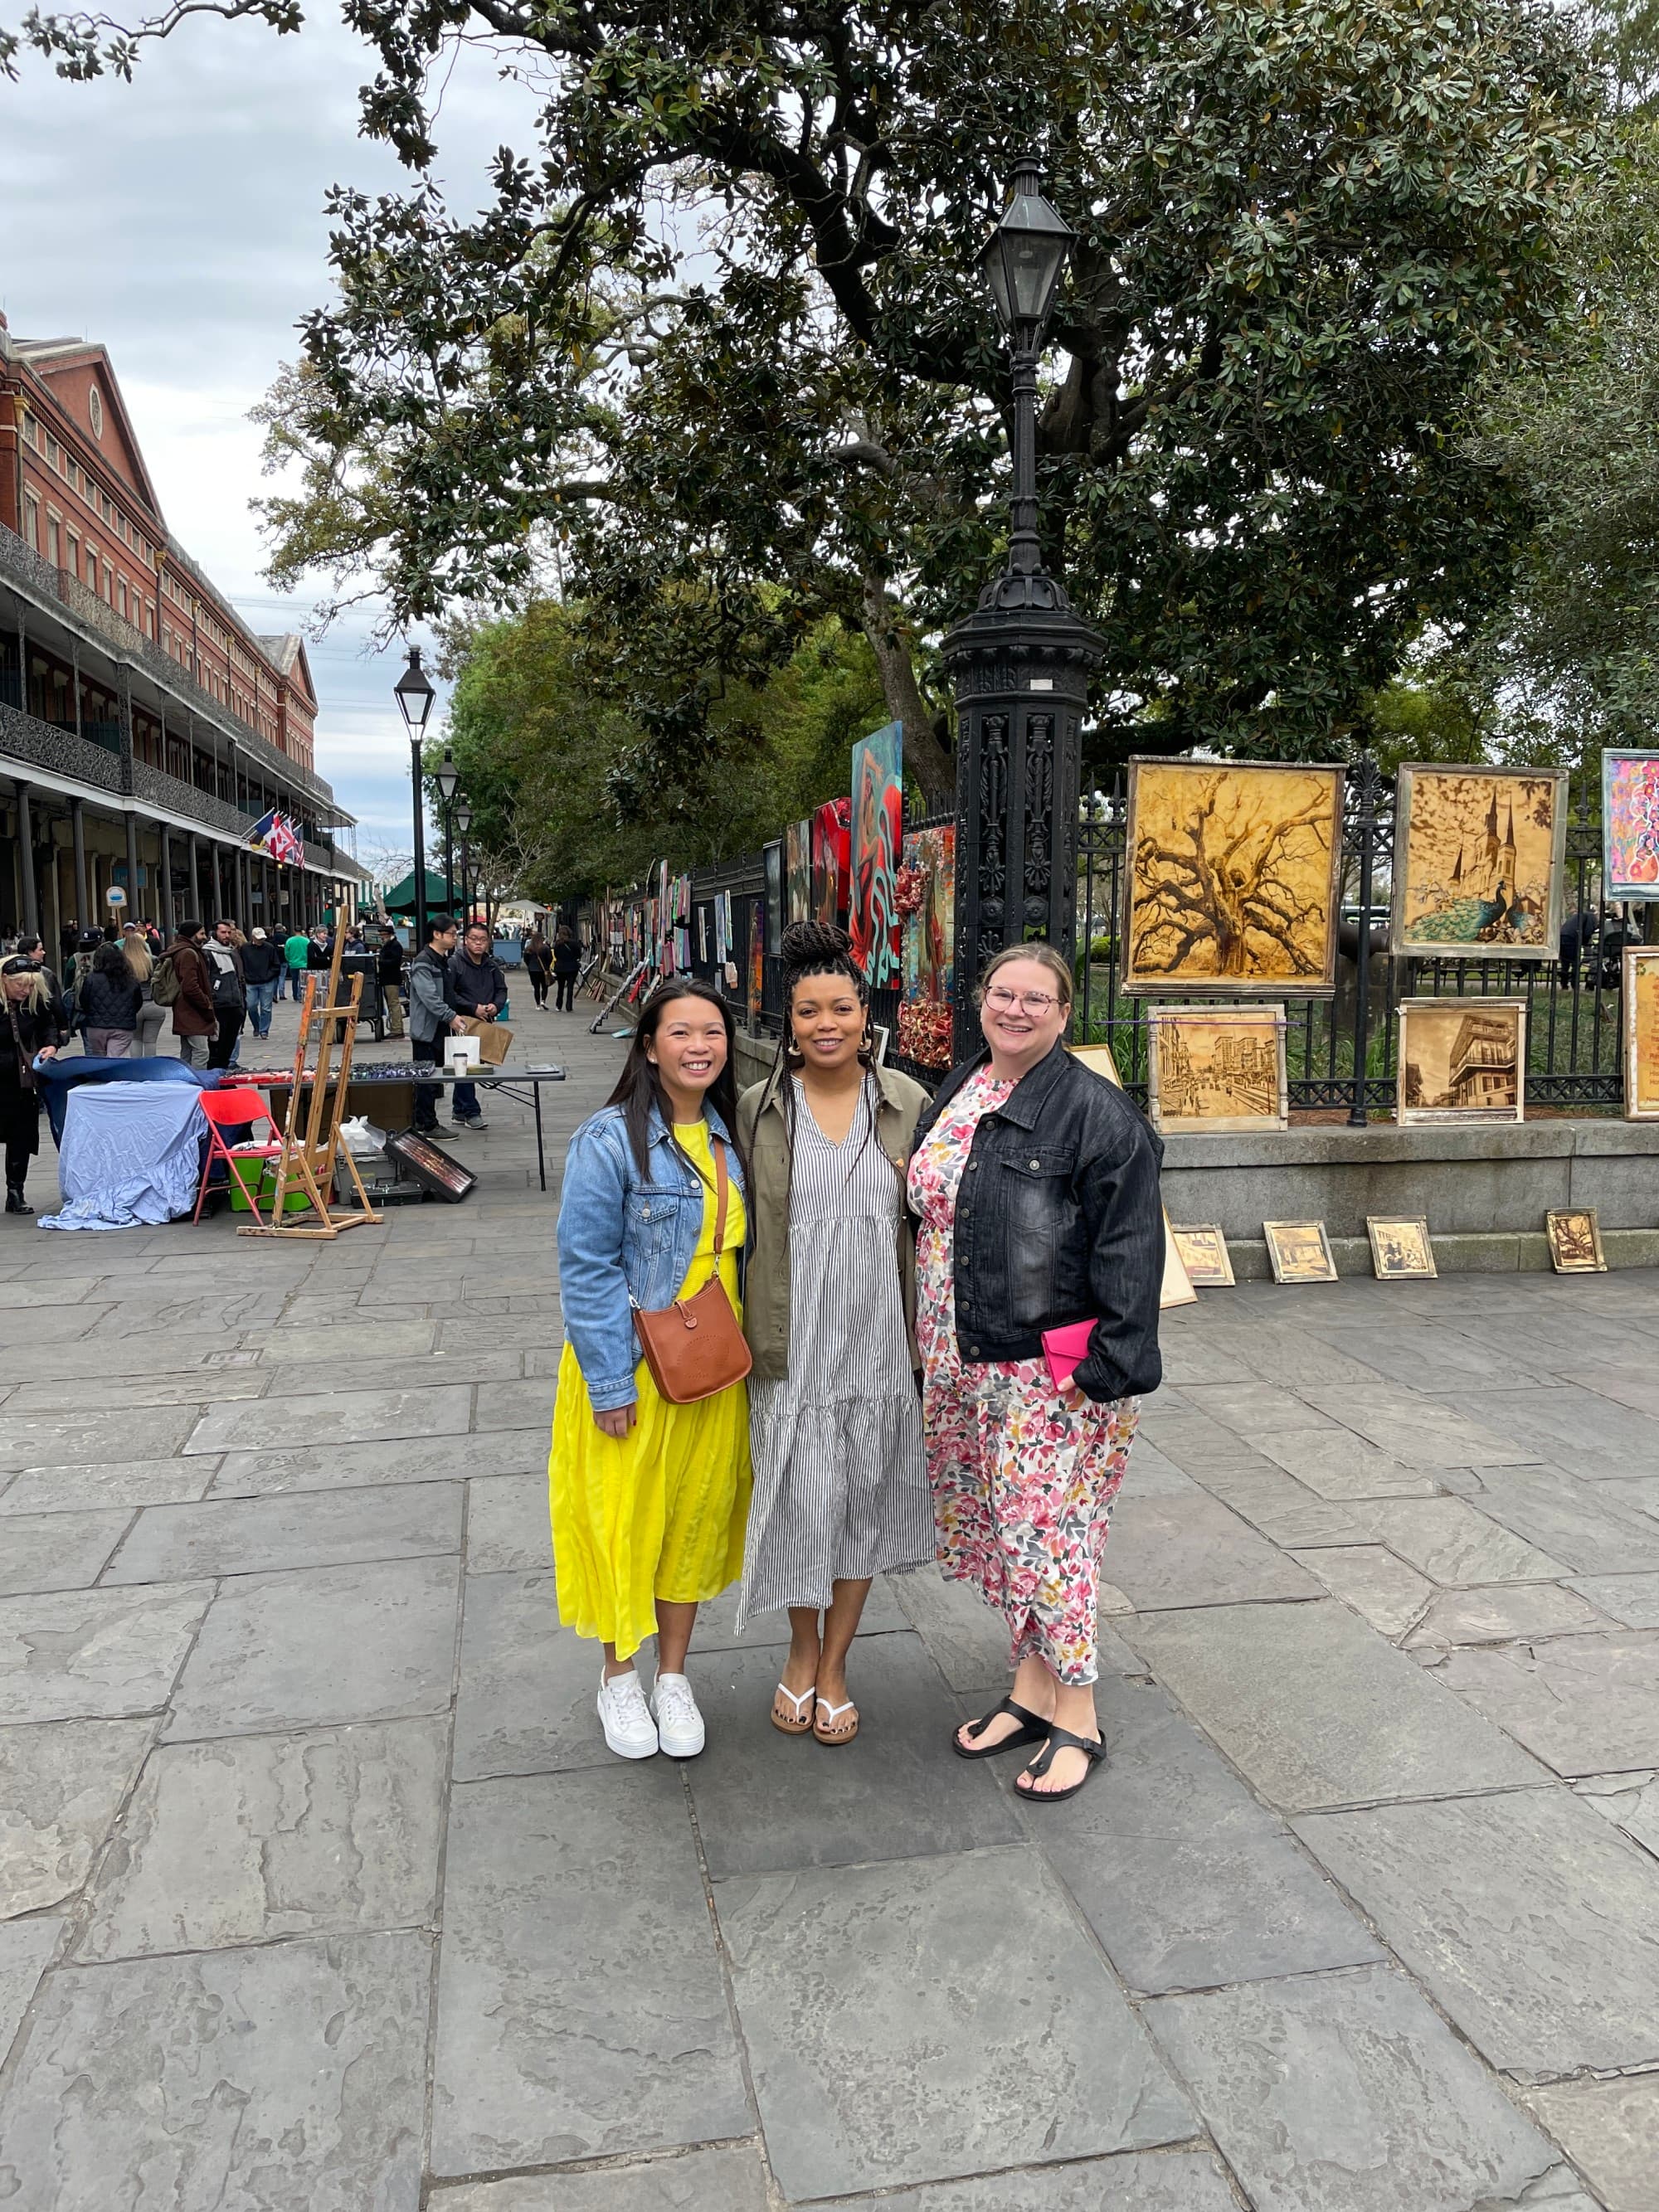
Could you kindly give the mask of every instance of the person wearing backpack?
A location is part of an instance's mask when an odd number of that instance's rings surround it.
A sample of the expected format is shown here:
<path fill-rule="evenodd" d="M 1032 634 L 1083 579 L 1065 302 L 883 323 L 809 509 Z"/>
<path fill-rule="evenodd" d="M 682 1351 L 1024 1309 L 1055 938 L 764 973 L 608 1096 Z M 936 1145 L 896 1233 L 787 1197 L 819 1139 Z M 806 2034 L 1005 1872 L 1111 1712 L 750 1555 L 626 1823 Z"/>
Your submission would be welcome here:
<path fill-rule="evenodd" d="M 181 920 L 175 936 L 156 969 L 151 990 L 155 1002 L 172 1009 L 173 1032 L 179 1039 L 179 1058 L 191 1067 L 206 1068 L 209 1057 L 209 1041 L 216 1036 L 219 1024 L 204 947 L 208 938 L 205 927 L 198 920 Z"/>

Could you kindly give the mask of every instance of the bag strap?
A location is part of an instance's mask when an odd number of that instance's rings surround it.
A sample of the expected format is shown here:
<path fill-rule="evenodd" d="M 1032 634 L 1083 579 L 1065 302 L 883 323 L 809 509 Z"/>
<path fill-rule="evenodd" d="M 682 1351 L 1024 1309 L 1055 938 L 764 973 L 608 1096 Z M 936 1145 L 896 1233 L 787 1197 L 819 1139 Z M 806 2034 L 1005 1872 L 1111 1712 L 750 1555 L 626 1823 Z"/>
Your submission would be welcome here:
<path fill-rule="evenodd" d="M 727 1215 L 729 1192 L 729 1181 L 724 1141 L 711 1133 L 711 1142 L 716 1172 L 717 1208 L 714 1242 L 714 1259 L 717 1273 L 723 1247 L 723 1240 Z"/>

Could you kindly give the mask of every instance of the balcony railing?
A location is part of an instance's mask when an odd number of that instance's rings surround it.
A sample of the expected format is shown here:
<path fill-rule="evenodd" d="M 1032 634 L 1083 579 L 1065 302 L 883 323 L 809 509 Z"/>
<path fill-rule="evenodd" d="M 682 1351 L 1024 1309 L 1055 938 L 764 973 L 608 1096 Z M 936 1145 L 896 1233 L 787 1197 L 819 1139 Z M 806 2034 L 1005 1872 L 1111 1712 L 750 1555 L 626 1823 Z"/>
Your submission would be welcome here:
<path fill-rule="evenodd" d="M 71 730 L 61 729 L 0 702 L 0 757 L 118 793 L 122 783 L 120 758 L 103 747 Z"/>
<path fill-rule="evenodd" d="M 77 579 L 52 565 L 10 530 L 0 526 L 0 574 L 40 595 L 53 599 L 82 624 L 100 633 L 116 653 L 143 668 L 154 682 L 183 697 L 191 712 L 230 737 L 257 768 L 334 807 L 332 787 L 313 772 L 298 764 L 198 684 L 187 669 L 108 605 Z"/>

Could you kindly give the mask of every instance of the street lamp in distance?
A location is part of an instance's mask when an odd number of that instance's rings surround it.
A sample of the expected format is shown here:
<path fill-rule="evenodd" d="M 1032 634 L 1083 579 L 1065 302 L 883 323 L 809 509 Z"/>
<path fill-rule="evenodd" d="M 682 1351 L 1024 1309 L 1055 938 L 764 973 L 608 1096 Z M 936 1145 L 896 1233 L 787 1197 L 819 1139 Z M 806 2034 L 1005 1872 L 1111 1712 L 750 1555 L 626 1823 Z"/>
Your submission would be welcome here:
<path fill-rule="evenodd" d="M 408 665 L 393 691 L 410 738 L 413 805 L 413 853 L 416 902 L 416 951 L 425 948 L 427 927 L 422 747 L 423 736 L 436 694 L 422 667 L 420 647 L 408 647 Z"/>
<path fill-rule="evenodd" d="M 471 805 L 463 795 L 451 811 L 455 830 L 461 839 L 462 856 L 462 906 L 467 906 L 470 896 L 468 880 L 470 870 L 470 856 L 468 836 L 473 817 Z M 471 918 L 469 915 L 461 918 L 467 921 Z"/>
<path fill-rule="evenodd" d="M 450 748 L 447 745 L 435 777 L 444 810 L 445 822 L 446 896 L 447 910 L 453 915 L 455 909 L 453 844 L 451 815 L 459 780 Z"/>

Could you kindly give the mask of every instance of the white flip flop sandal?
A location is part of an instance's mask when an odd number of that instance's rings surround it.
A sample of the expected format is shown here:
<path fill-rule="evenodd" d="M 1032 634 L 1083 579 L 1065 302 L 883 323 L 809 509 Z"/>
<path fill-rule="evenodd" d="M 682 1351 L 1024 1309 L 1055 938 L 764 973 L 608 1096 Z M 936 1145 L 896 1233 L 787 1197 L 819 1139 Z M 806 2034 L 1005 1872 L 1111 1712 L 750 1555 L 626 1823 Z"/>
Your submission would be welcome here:
<path fill-rule="evenodd" d="M 793 1736 L 811 1732 L 813 1723 L 811 1714 L 802 1709 L 811 1706 L 816 1697 L 815 1686 L 799 1696 L 788 1691 L 781 1681 L 777 1686 L 777 1695 L 788 1701 L 794 1709 L 793 1717 L 787 1719 L 780 1716 L 775 1698 L 770 1715 L 772 1724 L 781 1732 Z"/>
<path fill-rule="evenodd" d="M 850 1699 L 840 1705 L 832 1705 L 825 1698 L 818 1696 L 815 1704 L 823 1709 L 830 1725 L 827 1728 L 820 1725 L 816 1711 L 811 1727 L 816 1741 L 823 1744 L 839 1747 L 852 1742 L 859 1732 L 859 1720 L 855 1717 L 850 1728 L 838 1729 L 834 1727 L 837 1716 L 857 1711 L 855 1702 Z"/>

